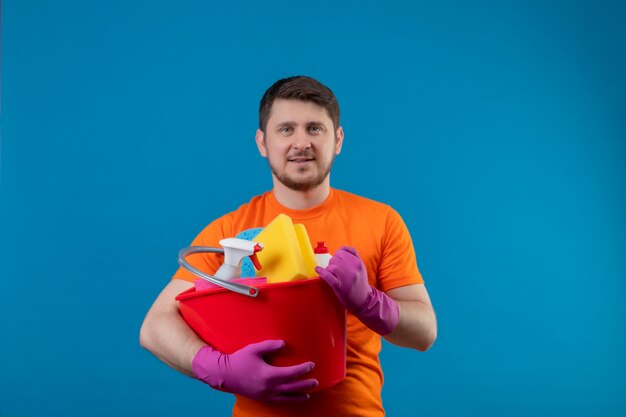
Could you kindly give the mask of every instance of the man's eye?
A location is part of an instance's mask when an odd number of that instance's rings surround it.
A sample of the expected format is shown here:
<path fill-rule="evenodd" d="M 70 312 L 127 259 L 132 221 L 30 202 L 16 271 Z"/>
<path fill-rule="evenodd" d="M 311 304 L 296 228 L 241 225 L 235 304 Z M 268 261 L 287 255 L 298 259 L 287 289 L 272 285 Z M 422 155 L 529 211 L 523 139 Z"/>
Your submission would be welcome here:
<path fill-rule="evenodd" d="M 291 128 L 289 127 L 281 127 L 280 129 L 279 127 L 279 132 L 283 133 L 287 133 L 291 131 Z"/>
<path fill-rule="evenodd" d="M 323 130 L 324 129 L 320 126 L 311 126 L 309 129 L 310 131 L 315 132 L 322 132 Z"/>

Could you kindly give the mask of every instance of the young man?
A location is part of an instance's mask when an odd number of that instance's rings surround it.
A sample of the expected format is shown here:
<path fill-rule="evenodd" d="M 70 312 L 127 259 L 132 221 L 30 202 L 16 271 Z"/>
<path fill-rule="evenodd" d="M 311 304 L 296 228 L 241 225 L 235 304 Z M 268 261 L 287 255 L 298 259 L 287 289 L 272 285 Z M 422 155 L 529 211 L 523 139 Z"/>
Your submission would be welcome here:
<path fill-rule="evenodd" d="M 344 134 L 339 122 L 339 107 L 333 92 L 310 77 L 292 77 L 278 81 L 267 90 L 261 101 L 256 141 L 260 154 L 267 159 L 272 172 L 273 188 L 208 225 L 194 240 L 193 245 L 218 246 L 219 239 L 235 236 L 243 230 L 265 226 L 280 213 L 288 214 L 295 223 L 304 224 L 312 242 L 324 240 L 334 256 L 327 267 L 315 269 L 321 278 L 330 285 L 341 303 L 347 308 L 347 376 L 342 382 L 330 388 L 309 394 L 309 390 L 317 385 L 317 381 L 305 377 L 315 364 L 305 363 L 288 367 L 273 367 L 263 360 L 263 354 L 279 350 L 285 345 L 282 341 L 264 341 L 247 346 L 229 355 L 217 351 L 200 340 L 181 318 L 175 296 L 193 285 L 194 276 L 181 268 L 158 297 L 145 318 L 140 334 L 140 343 L 168 365 L 217 389 L 236 394 L 237 398 L 233 412 L 234 416 L 384 416 L 381 397 L 382 373 L 378 358 L 382 335 L 393 344 L 425 351 L 435 342 L 437 330 L 435 314 L 418 268 L 410 235 L 400 216 L 389 206 L 330 187 L 330 172 L 335 158 L 341 151 Z M 214 254 L 195 258 L 194 267 L 213 274 L 220 265 Z"/>

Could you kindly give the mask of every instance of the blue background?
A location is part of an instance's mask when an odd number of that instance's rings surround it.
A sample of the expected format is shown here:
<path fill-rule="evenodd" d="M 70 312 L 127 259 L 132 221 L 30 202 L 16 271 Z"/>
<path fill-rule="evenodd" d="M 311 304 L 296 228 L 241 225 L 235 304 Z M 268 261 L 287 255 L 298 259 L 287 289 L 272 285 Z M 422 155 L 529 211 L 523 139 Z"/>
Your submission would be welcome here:
<path fill-rule="evenodd" d="M 439 319 L 439 338 L 427 354 L 384 345 L 382 359 L 386 375 L 383 400 L 390 416 L 547 416 L 626 415 L 626 388 L 626 255 L 626 38 L 624 1 L 409 2 L 387 1 L 304 2 L 114 1 L 23 1 L 2 2 L 1 274 L 0 416 L 95 416 L 228 415 L 233 400 L 169 369 L 138 345 L 138 331 L 148 307 L 176 269 L 176 255 L 208 222 L 271 187 L 270 172 L 254 146 L 258 100 L 271 83 L 284 76 L 307 73 L 329 85 L 339 98 L 347 141 L 332 173 L 332 185 L 393 205 L 406 221 Z"/>

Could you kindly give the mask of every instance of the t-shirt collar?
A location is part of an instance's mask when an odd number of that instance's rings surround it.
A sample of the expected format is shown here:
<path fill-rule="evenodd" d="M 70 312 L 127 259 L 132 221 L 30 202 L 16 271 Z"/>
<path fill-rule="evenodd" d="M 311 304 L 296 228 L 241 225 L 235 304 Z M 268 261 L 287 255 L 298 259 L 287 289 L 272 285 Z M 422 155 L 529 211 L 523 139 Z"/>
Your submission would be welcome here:
<path fill-rule="evenodd" d="M 323 202 L 316 206 L 307 209 L 299 210 L 288 208 L 279 203 L 274 194 L 273 190 L 267 192 L 268 202 L 279 212 L 287 215 L 294 220 L 305 220 L 317 217 L 323 214 L 329 210 L 335 197 L 335 190 L 331 187 L 328 197 Z"/>

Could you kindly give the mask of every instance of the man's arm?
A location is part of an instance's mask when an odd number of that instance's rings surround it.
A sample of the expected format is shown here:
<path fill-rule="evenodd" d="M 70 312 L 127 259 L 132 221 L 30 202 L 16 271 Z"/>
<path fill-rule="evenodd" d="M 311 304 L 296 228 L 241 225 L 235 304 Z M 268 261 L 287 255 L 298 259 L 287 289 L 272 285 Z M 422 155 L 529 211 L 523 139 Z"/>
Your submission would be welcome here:
<path fill-rule="evenodd" d="M 140 331 L 140 345 L 151 352 L 164 363 L 185 374 L 193 377 L 192 366 L 192 361 L 195 355 L 205 344 L 189 327 L 180 315 L 175 297 L 180 293 L 191 287 L 193 283 L 173 278 L 161 292 L 150 309 L 145 318 Z"/>
<path fill-rule="evenodd" d="M 369 284 L 365 266 L 354 248 L 344 246 L 339 249 L 331 259 L 327 268 L 316 267 L 316 271 L 323 280 L 332 288 L 340 302 L 369 328 L 379 334 L 387 338 L 390 342 L 400 346 L 409 347 L 424 351 L 432 345 L 436 337 L 436 320 L 429 297 L 424 286 L 420 284 L 407 285 L 383 292 Z"/>
<path fill-rule="evenodd" d="M 383 337 L 390 342 L 399 346 L 413 348 L 421 351 L 425 351 L 429 349 L 435 341 L 437 336 L 437 326 L 436 317 L 427 290 L 423 284 L 414 284 L 401 287 L 395 288 L 386 292 L 386 294 L 395 300 L 398 304 L 400 308 L 399 320 L 396 328 L 389 334 Z"/>

